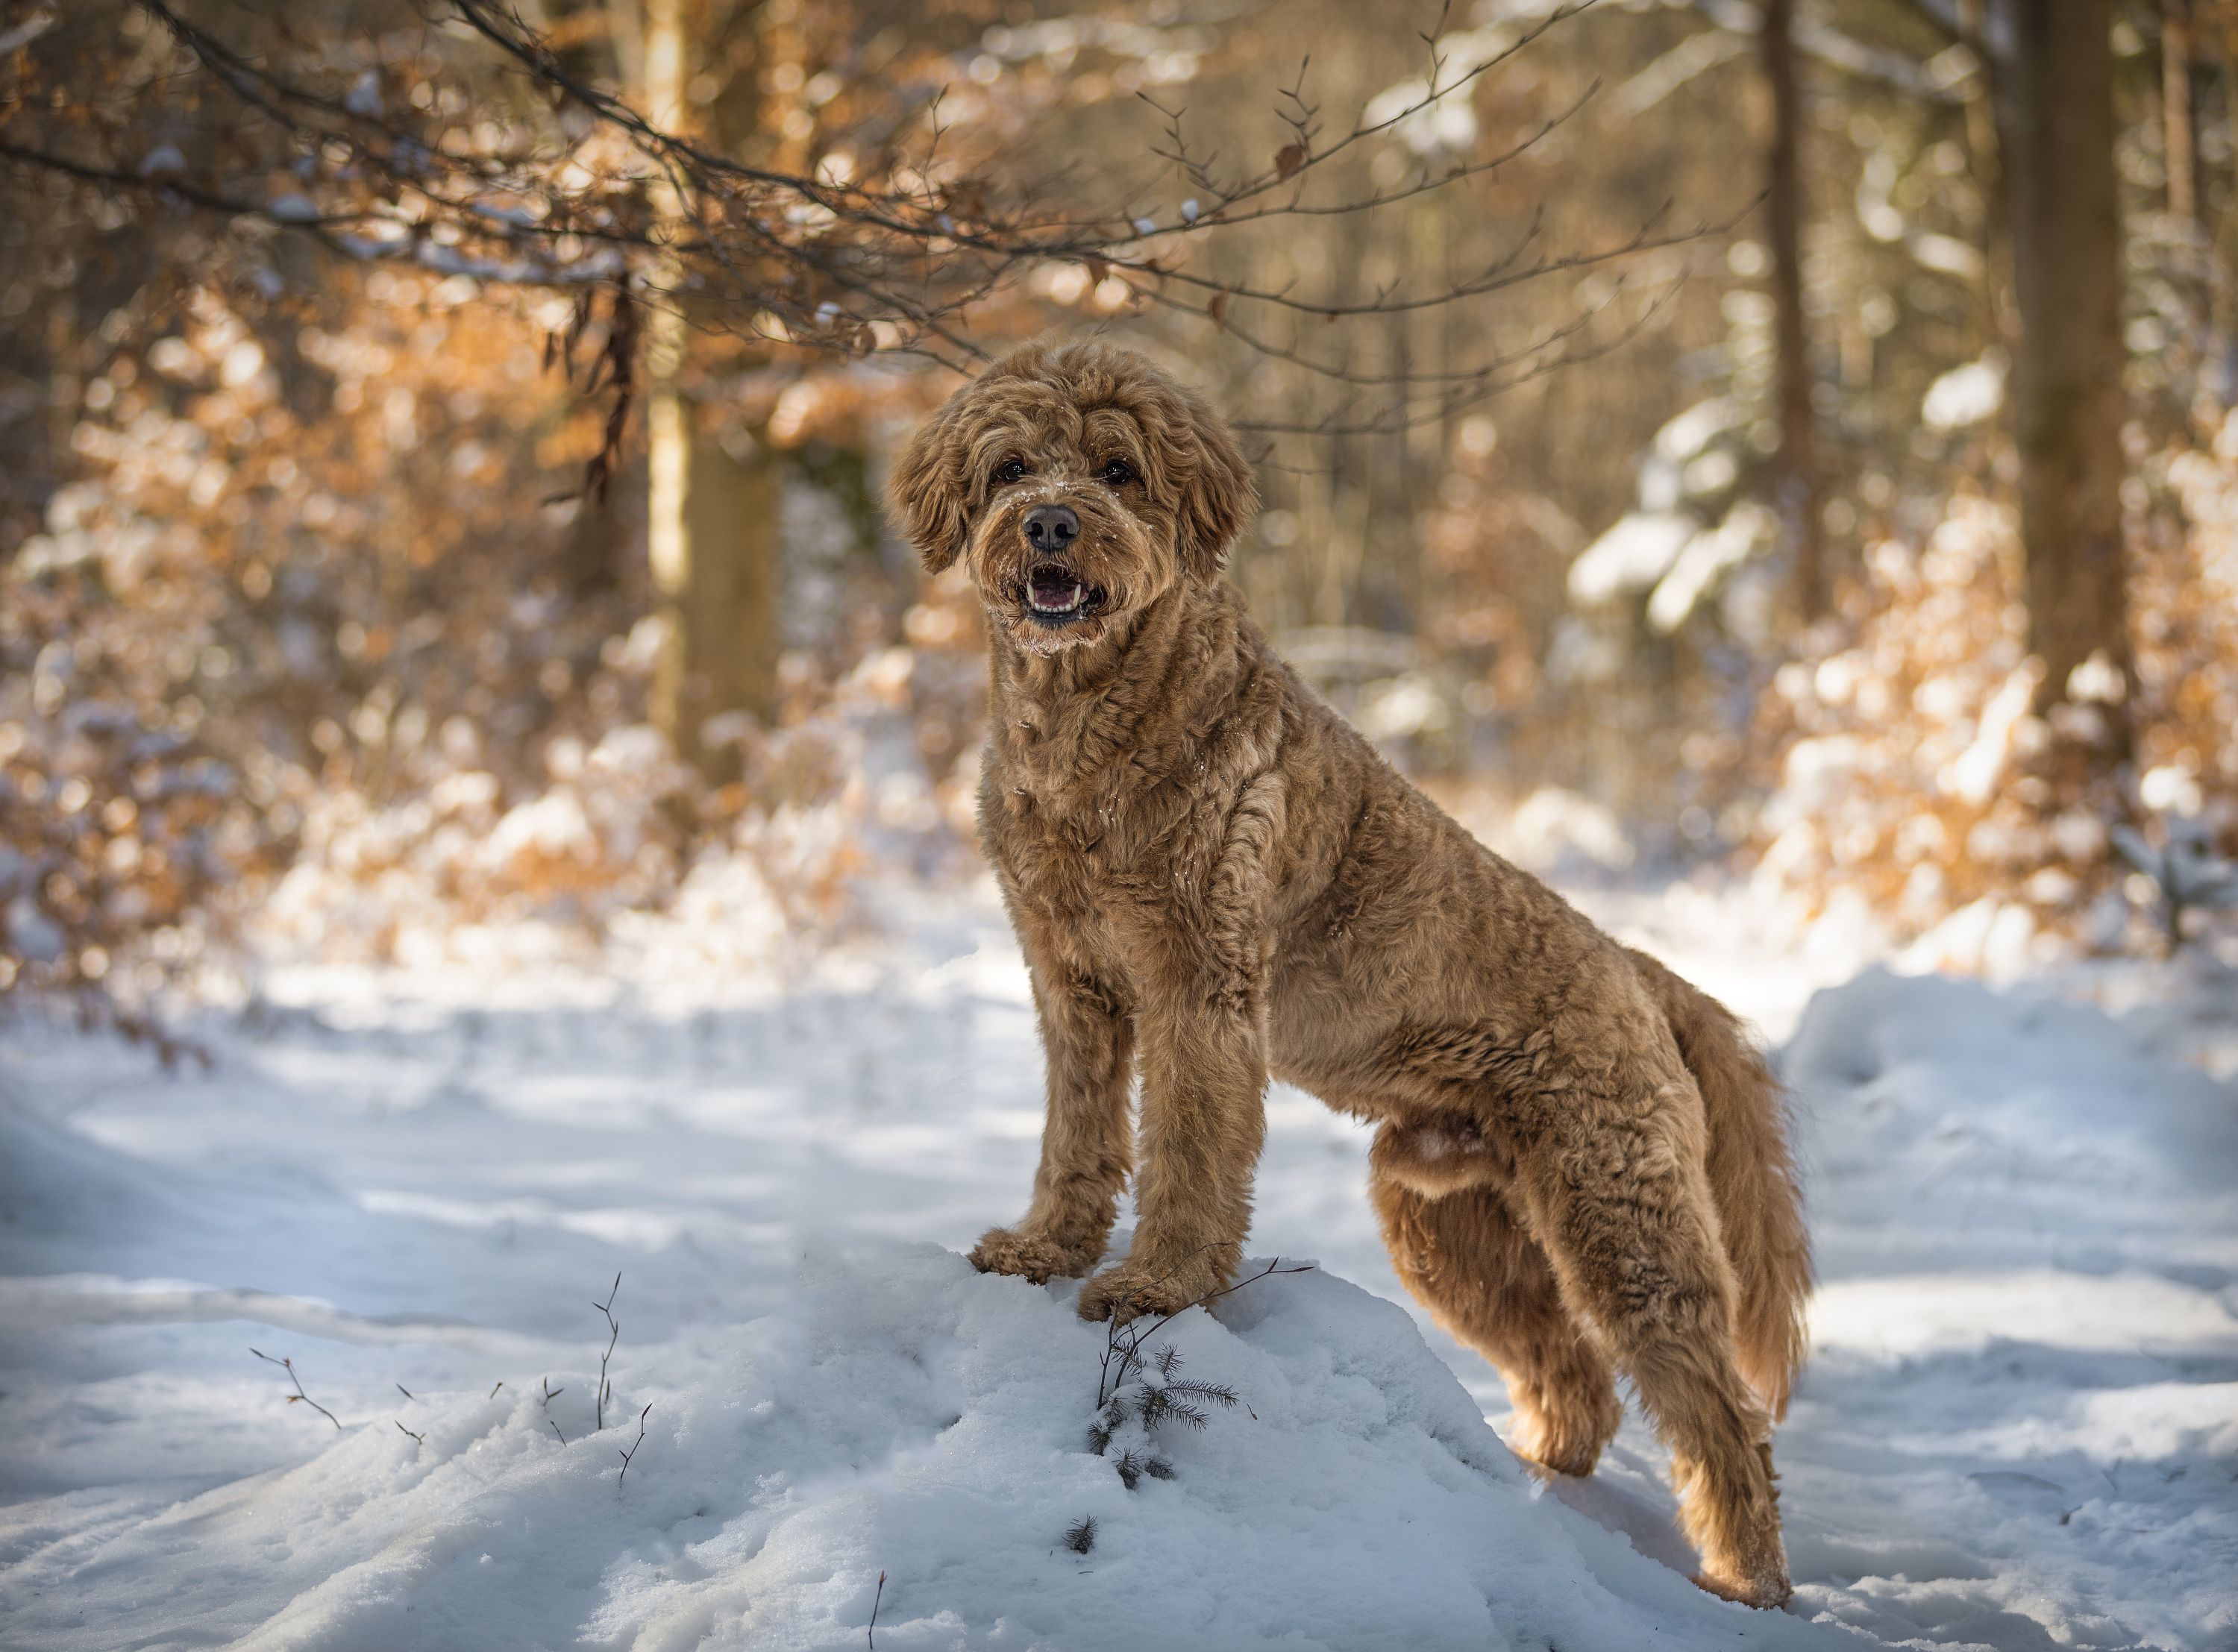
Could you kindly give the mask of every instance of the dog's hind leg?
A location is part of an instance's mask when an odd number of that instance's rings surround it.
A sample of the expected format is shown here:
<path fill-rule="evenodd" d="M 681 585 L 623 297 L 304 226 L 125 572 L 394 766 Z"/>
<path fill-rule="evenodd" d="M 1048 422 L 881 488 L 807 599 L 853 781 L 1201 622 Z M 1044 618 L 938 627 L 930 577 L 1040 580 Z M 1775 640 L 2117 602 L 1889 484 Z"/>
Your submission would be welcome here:
<path fill-rule="evenodd" d="M 1637 1050 L 1613 1068 L 1570 1070 L 1549 1090 L 1533 1140 L 1519 1148 L 1515 1184 L 1530 1230 L 1544 1247 L 1566 1299 L 1596 1323 L 1672 1454 L 1672 1475 L 1687 1532 L 1702 1555 L 1704 1587 L 1755 1606 L 1778 1606 L 1790 1594 L 1770 1457 L 1768 1412 L 1738 1373 L 1734 1355 L 1734 1276 L 1724 1252 L 1703 1159 L 1698 1101 L 1674 1054 Z"/>
<path fill-rule="evenodd" d="M 1703 1100 L 1709 1135 L 1706 1166 L 1726 1252 L 1738 1280 L 1736 1332 L 1738 1364 L 1776 1418 L 1781 1417 L 1809 1345 L 1804 1312 L 1811 1279 L 1810 1244 L 1791 1147 L 1786 1098 L 1778 1082 L 1733 1014 L 1651 956 L 1627 948 L 1627 955 L 1666 1021 Z"/>
<path fill-rule="evenodd" d="M 1577 1477 L 1589 1474 L 1620 1422 L 1621 1411 L 1608 1359 L 1594 1337 L 1566 1307 L 1545 1253 L 1513 1217 L 1499 1185 L 1501 1176 L 1476 1137 L 1434 1126 L 1385 1125 L 1371 1153 L 1370 1193 L 1394 1265 L 1406 1285 L 1449 1333 L 1483 1354 L 1502 1374 L 1517 1415 L 1513 1449 L 1548 1470 Z"/>

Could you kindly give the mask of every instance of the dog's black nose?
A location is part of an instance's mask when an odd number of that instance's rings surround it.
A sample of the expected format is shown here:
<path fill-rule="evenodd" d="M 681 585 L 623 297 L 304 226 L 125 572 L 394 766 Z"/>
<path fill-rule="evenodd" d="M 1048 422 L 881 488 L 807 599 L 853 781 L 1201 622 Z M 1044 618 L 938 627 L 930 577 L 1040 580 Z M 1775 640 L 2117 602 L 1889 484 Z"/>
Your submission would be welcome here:
<path fill-rule="evenodd" d="M 1029 544 L 1036 550 L 1049 552 L 1062 552 L 1079 536 L 1080 525 L 1076 513 L 1069 507 L 1060 505 L 1043 505 L 1030 510 L 1023 519 L 1023 531 Z"/>

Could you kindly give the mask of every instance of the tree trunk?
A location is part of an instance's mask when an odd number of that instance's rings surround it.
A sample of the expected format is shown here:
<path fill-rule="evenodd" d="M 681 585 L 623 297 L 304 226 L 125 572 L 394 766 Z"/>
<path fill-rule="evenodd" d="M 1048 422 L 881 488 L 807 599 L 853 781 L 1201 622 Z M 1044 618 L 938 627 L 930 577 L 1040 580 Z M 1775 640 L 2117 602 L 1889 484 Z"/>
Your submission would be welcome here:
<path fill-rule="evenodd" d="M 2214 261 L 2211 324 L 2212 354 L 2203 364 L 2203 374 L 2213 393 L 2227 406 L 2238 402 L 2238 154 L 2228 154 L 2223 173 L 2223 204 L 2215 215 L 2210 240 L 2218 255 Z M 2232 0 L 2215 0 L 2195 17 L 2195 47 L 2204 45 L 2217 60 L 2226 106 L 2238 95 L 2238 4 Z M 2225 122 L 2228 129 L 2238 132 L 2238 111 Z"/>
<path fill-rule="evenodd" d="M 1829 595 L 1802 265 L 1801 90 L 1792 40 L 1793 0 L 1767 0 L 1763 15 L 1762 48 L 1764 69 L 1771 95 L 1772 122 L 1766 208 L 1777 321 L 1780 442 L 1777 500 L 1794 558 L 1794 600 L 1806 622 L 1825 611 Z"/>
<path fill-rule="evenodd" d="M 2019 330 L 2012 288 L 2012 208 L 1999 124 L 1998 61 L 1988 38 L 1984 0 L 1956 0 L 1960 38 L 1976 61 L 1977 69 L 1962 83 L 1964 127 L 1970 169 L 1983 197 L 1984 264 L 1979 292 L 1981 325 L 1987 337 L 2010 352 Z"/>
<path fill-rule="evenodd" d="M 680 753 L 712 782 L 735 777 L 738 763 L 725 744 L 705 739 L 709 719 L 741 711 L 765 719 L 774 711 L 780 572 L 778 474 L 765 447 L 739 460 L 705 433 L 685 382 L 691 334 L 685 305 L 672 265 L 656 275 L 647 327 L 647 546 L 651 574 L 668 628 L 653 683 L 652 715 Z M 684 0 L 647 0 L 643 8 L 646 105 L 654 124 L 672 132 L 683 126 L 689 68 Z M 656 198 L 655 208 L 669 217 L 680 215 L 681 202 Z"/>
<path fill-rule="evenodd" d="M 2131 675 L 2121 511 L 2123 349 L 2120 325 L 2120 228 L 2114 147 L 2110 0 L 2023 0 L 2009 8 L 2014 44 L 2009 74 L 2001 76 L 2020 330 L 2013 380 L 2029 647 L 2044 666 L 2040 705 L 2092 699 L 2107 721 L 2102 737 L 2090 742 L 2102 772 L 2128 755 L 2126 690 Z M 2096 660 L 2111 670 L 2079 677 L 2076 669 Z"/>
<path fill-rule="evenodd" d="M 2192 0 L 2164 0 L 2162 28 L 2162 122 L 2167 208 L 2171 216 L 2195 221 L 2198 215 L 2196 177 L 2196 129 L 2193 94 L 2194 33 Z"/>

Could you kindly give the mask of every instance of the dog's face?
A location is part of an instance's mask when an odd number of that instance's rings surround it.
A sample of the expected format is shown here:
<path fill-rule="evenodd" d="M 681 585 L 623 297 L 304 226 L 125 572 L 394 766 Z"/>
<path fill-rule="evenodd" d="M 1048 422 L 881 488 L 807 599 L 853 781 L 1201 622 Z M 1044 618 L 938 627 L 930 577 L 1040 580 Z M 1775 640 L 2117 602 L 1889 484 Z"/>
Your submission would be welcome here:
<path fill-rule="evenodd" d="M 1256 503 L 1253 478 L 1231 433 L 1205 403 L 1137 354 L 1101 343 L 1084 341 L 1016 351 L 956 393 L 916 433 L 896 466 L 891 490 L 897 518 L 933 572 L 963 557 L 993 624 L 1028 651 L 1048 654 L 1094 641 L 1177 586 L 1214 580 Z"/>

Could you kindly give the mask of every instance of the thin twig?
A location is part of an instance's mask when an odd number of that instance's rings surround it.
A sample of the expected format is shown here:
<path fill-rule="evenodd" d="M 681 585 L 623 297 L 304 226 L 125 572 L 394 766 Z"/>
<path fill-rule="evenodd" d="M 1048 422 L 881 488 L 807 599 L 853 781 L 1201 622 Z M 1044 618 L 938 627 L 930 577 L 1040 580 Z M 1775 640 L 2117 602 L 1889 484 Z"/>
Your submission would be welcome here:
<path fill-rule="evenodd" d="M 294 1366 L 291 1357 L 276 1358 L 252 1347 L 250 1351 L 262 1361 L 281 1366 L 288 1373 L 296 1391 L 288 1398 L 288 1404 L 303 1403 L 318 1411 L 334 1424 L 338 1432 L 343 1431 L 343 1425 L 333 1412 L 310 1398 L 303 1389 L 300 1376 Z"/>
<path fill-rule="evenodd" d="M 873 1607 L 866 1633 L 866 1644 L 871 1652 L 875 1652 L 875 1629 L 887 1574 L 883 1569 L 878 1576 L 874 1598 Z"/>
<path fill-rule="evenodd" d="M 611 1384 L 607 1375 L 609 1361 L 619 1339 L 619 1324 L 611 1312 L 612 1304 L 618 1295 L 621 1274 L 619 1270 L 606 1302 L 592 1304 L 606 1318 L 610 1327 L 610 1340 L 600 1358 L 599 1386 L 596 1395 L 596 1427 L 602 1431 L 604 1406 L 611 1394 Z"/>
<path fill-rule="evenodd" d="M 645 1420 L 652 1406 L 649 1401 L 640 1412 L 640 1424 L 639 1432 L 630 1449 L 618 1451 L 622 1458 L 622 1467 L 618 1481 L 618 1489 L 626 1481 L 626 1472 L 636 1452 L 646 1438 Z"/>

